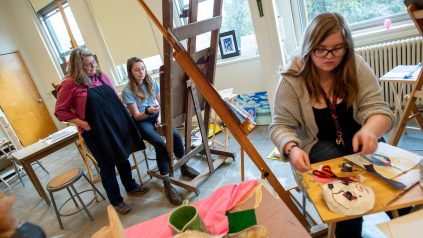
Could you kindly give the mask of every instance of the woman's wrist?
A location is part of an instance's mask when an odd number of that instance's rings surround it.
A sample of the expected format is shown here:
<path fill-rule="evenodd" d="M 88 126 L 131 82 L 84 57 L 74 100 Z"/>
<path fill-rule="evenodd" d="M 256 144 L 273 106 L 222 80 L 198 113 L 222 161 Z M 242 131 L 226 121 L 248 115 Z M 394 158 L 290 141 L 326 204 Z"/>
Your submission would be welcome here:
<path fill-rule="evenodd" d="M 145 111 L 144 111 L 146 115 L 153 115 L 153 113 L 151 113 L 147 110 L 151 107 L 150 106 L 146 106 L 148 107 L 145 107 Z"/>
<path fill-rule="evenodd" d="M 285 153 L 285 154 L 289 159 L 290 157 L 291 153 L 294 148 L 299 146 L 294 142 L 289 144 L 288 143 L 287 148 L 288 148 Z"/>

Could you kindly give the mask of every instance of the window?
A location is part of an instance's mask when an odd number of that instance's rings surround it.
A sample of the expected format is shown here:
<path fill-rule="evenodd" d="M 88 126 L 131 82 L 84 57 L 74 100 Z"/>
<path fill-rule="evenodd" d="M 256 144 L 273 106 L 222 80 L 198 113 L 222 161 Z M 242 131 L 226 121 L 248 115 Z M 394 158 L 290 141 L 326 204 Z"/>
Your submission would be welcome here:
<path fill-rule="evenodd" d="M 350 0 L 346 1 L 336 0 L 276 0 L 279 14 L 279 20 L 284 27 L 285 33 L 281 33 L 284 37 L 283 41 L 286 47 L 288 56 L 293 55 L 302 38 L 302 35 L 309 21 L 319 14 L 325 12 L 337 12 L 344 16 L 350 27 L 356 47 L 402 39 L 412 36 L 417 36 L 418 34 L 413 23 L 406 12 L 406 8 L 402 0 Z M 384 26 L 385 19 L 390 19 L 392 23 L 392 27 L 388 31 Z M 290 8 L 290 11 L 285 10 Z"/>
<path fill-rule="evenodd" d="M 312 19 L 319 14 L 325 12 L 338 12 L 344 17 L 350 26 L 352 31 L 370 27 L 383 25 L 385 19 L 391 19 L 394 23 L 409 19 L 403 0 L 354 0 L 344 1 L 322 0 L 305 0 L 303 1 L 299 1 L 300 12 L 302 20 L 305 24 L 304 27 L 306 26 L 308 21 Z"/>
<path fill-rule="evenodd" d="M 71 52 L 72 48 L 77 47 L 84 47 L 85 45 L 81 34 L 67 1 L 62 1 L 61 5 L 65 14 L 66 18 L 70 28 L 70 32 L 68 32 L 65 22 L 65 20 L 60 11 L 56 2 L 56 0 L 39 11 L 38 14 L 39 19 L 47 36 L 60 63 L 62 64 L 68 61 L 68 58 Z M 74 47 L 72 44 L 72 40 L 74 40 L 76 45 Z"/>
<path fill-rule="evenodd" d="M 258 54 L 258 48 L 253 27 L 251 14 L 248 1 L 244 0 L 223 0 L 222 15 L 222 24 L 220 32 L 226 32 L 231 30 L 235 30 L 237 41 L 240 51 L 242 57 L 254 56 Z M 200 0 L 198 6 L 198 21 L 210 18 L 212 17 L 213 5 L 214 0 Z M 197 51 L 205 48 L 209 46 L 210 33 L 197 36 Z M 182 9 L 188 9 L 189 4 L 189 0 L 174 0 L 178 10 L 178 14 L 182 14 Z M 178 18 L 181 24 L 187 24 L 187 18 Z M 218 51 L 219 56 L 220 58 L 220 53 Z"/>
<path fill-rule="evenodd" d="M 163 63 L 159 54 L 154 56 L 141 59 L 143 60 L 148 71 L 148 74 L 154 79 L 158 80 L 159 76 L 159 68 Z M 119 75 L 119 79 L 117 82 L 118 86 L 122 84 L 127 83 L 128 79 L 127 67 L 126 64 L 121 64 L 116 67 Z"/>

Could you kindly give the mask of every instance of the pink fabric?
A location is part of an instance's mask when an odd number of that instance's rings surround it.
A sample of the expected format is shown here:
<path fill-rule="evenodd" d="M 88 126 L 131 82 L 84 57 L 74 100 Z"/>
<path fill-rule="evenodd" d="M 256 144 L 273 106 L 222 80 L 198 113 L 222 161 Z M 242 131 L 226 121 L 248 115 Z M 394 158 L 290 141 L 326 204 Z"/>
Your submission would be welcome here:
<path fill-rule="evenodd" d="M 228 221 L 225 215 L 226 211 L 230 210 L 244 198 L 248 194 L 252 191 L 257 184 L 257 180 L 248 180 L 239 184 L 229 185 L 220 188 L 215 191 L 207 198 L 193 204 L 198 210 L 200 215 L 210 234 L 215 235 L 224 234 L 228 232 Z M 142 223 L 137 224 L 125 229 L 125 235 L 129 238 L 136 238 L 141 237 L 146 238 L 150 237 L 159 238 L 172 237 L 173 233 L 171 228 L 168 224 L 168 217 L 170 213 L 165 214 Z"/>
<path fill-rule="evenodd" d="M 85 111 L 87 96 L 87 88 L 84 86 L 75 84 L 72 78 L 68 77 L 60 85 L 57 90 L 57 99 L 55 109 L 55 114 L 57 118 L 61 121 L 68 121 L 72 119 L 78 118 L 85 121 Z M 96 87 L 102 85 L 101 81 L 94 75 L 91 85 L 88 87 L 91 88 Z M 106 84 L 112 88 L 114 88 L 110 82 L 107 76 L 103 73 L 101 78 Z"/>

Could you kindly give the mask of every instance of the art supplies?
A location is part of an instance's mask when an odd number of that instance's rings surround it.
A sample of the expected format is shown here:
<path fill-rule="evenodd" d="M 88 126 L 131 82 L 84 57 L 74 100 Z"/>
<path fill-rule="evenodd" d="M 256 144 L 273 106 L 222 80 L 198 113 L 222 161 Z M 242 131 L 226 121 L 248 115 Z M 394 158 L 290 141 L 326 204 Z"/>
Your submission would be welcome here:
<path fill-rule="evenodd" d="M 388 202 L 386 205 L 387 206 L 399 199 L 399 198 L 410 190 L 418 184 L 419 184 L 419 181 L 416 181 L 416 182 L 412 184 L 412 185 L 405 189 L 389 201 Z"/>
<path fill-rule="evenodd" d="M 354 154 L 343 157 L 359 166 L 365 169 L 365 165 L 372 164 L 375 171 L 382 176 L 388 179 L 392 179 L 403 173 L 407 172 L 417 165 L 423 157 L 399 148 L 381 142 L 378 144 L 378 148 L 374 154 L 370 155 L 363 156 L 360 154 Z"/>
<path fill-rule="evenodd" d="M 340 180 L 346 182 L 354 182 L 354 180 L 349 177 L 344 177 L 338 176 L 332 171 L 330 166 L 328 165 L 323 165 L 322 167 L 316 170 L 313 170 L 312 173 L 314 176 L 325 179 L 335 179 Z"/>

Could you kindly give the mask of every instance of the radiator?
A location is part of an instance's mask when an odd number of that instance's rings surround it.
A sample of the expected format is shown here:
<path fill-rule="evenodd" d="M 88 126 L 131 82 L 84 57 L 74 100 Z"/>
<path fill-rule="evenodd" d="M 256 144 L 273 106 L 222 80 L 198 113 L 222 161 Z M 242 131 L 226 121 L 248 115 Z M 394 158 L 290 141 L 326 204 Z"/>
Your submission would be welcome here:
<path fill-rule="evenodd" d="M 423 41 L 422 37 L 417 37 L 408 39 L 373 45 L 357 48 L 356 52 L 361 55 L 374 71 L 377 77 L 379 78 L 393 68 L 399 65 L 413 65 L 423 62 Z M 382 85 L 383 97 L 390 107 L 394 107 L 394 98 L 391 92 L 389 83 L 384 82 Z M 412 89 L 412 85 L 407 85 L 402 92 L 402 97 L 410 93 Z M 421 106 L 423 103 L 423 99 L 418 99 L 417 104 Z M 406 102 L 403 99 L 403 104 Z"/>

